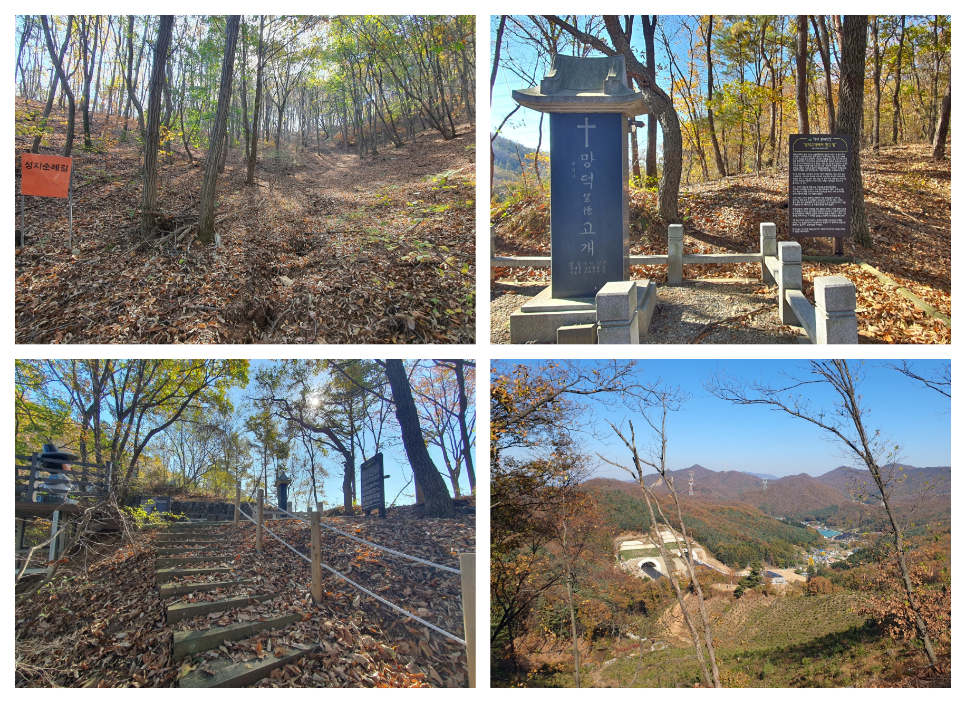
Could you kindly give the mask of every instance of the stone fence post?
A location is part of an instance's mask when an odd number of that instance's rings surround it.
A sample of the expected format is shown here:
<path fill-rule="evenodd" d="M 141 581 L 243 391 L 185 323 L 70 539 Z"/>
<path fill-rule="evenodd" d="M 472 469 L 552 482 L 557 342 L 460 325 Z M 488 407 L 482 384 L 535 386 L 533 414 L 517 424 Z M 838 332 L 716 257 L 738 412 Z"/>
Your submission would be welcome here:
<path fill-rule="evenodd" d="M 778 288 L 779 308 L 779 315 L 782 323 L 788 325 L 798 325 L 798 319 L 786 298 L 785 290 L 802 290 L 802 270 L 801 247 L 798 242 L 780 242 L 778 246 L 779 272 Z"/>
<path fill-rule="evenodd" d="M 679 224 L 671 224 L 668 228 L 668 268 L 667 279 L 668 285 L 674 286 L 678 286 L 682 285 L 683 279 L 683 240 L 684 232 L 683 225 Z"/>
<path fill-rule="evenodd" d="M 605 284 L 595 296 L 598 325 L 598 344 L 639 344 L 638 313 L 637 308 L 638 298 L 636 281 L 613 281 Z"/>
<path fill-rule="evenodd" d="M 773 223 L 760 223 L 760 252 L 762 257 L 761 266 L 762 281 L 768 286 L 776 283 L 765 261 L 765 256 L 778 256 L 777 245 L 777 238 L 776 225 Z"/>
<path fill-rule="evenodd" d="M 857 319 L 855 311 L 856 301 L 856 291 L 854 283 L 841 276 L 815 277 L 816 344 L 858 344 Z"/>

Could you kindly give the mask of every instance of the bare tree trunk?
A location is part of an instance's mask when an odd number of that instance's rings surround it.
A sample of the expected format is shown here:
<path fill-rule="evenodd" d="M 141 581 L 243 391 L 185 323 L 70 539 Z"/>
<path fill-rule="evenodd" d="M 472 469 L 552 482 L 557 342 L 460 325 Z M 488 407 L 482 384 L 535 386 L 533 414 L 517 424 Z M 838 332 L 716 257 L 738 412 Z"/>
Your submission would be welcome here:
<path fill-rule="evenodd" d="M 57 58 L 57 54 L 52 39 L 46 15 L 42 15 L 41 20 L 48 52 L 63 86 L 63 93 L 68 97 L 68 124 L 63 156 L 67 157 L 71 155 L 74 137 L 76 106 L 73 92 L 70 88 L 63 65 Z M 73 23 L 73 15 L 70 15 L 69 22 Z"/>
<path fill-rule="evenodd" d="M 444 481 L 427 450 L 408 378 L 402 360 L 398 359 L 386 359 L 385 364 L 385 372 L 391 388 L 395 409 L 408 459 L 425 498 L 427 513 L 430 517 L 452 517 L 454 513 L 453 501 L 449 495 Z"/>
<path fill-rule="evenodd" d="M 881 86 L 882 61 L 881 50 L 879 42 L 879 33 L 878 26 L 879 18 L 876 14 L 873 18 L 871 34 L 873 43 L 873 81 L 874 99 L 873 122 L 872 149 L 877 153 L 880 148 L 880 118 L 882 93 Z"/>
<path fill-rule="evenodd" d="M 708 29 L 705 39 L 706 47 L 707 77 L 708 120 L 710 136 L 715 158 L 716 167 L 720 176 L 723 177 L 727 175 L 727 171 L 723 159 L 714 124 L 714 113 L 711 105 L 713 90 L 712 36 L 714 15 L 710 15 Z"/>
<path fill-rule="evenodd" d="M 654 39 L 654 35 L 657 23 L 657 15 L 649 17 L 645 13 L 641 18 L 645 43 L 646 59 L 646 66 L 652 83 L 656 82 L 656 63 Z M 647 149 L 645 159 L 645 174 L 648 179 L 657 179 L 657 121 L 654 117 L 649 115 L 647 119 Z"/>
<path fill-rule="evenodd" d="M 688 538 L 675 488 L 666 473 L 667 441 L 667 412 L 675 405 L 684 401 L 677 392 L 670 390 L 657 390 L 655 394 L 656 403 L 660 405 L 660 423 L 645 415 L 645 420 L 655 433 L 654 452 L 651 460 L 641 457 L 638 452 L 633 424 L 630 424 L 630 441 L 625 437 L 615 424 L 608 422 L 616 434 L 631 452 L 634 467 L 634 471 L 603 457 L 604 461 L 620 467 L 629 472 L 637 481 L 642 490 L 648 507 L 656 545 L 669 572 L 667 576 L 675 592 L 685 622 L 688 626 L 706 684 L 717 688 L 721 687 L 709 618 L 705 607 L 703 594 L 691 561 L 692 547 Z M 678 552 L 687 568 L 691 585 L 695 593 L 702 622 L 704 644 L 688 612 L 684 597 L 674 575 L 673 561 L 666 547 L 654 509 L 655 505 L 662 522 L 670 529 L 678 548 Z M 670 493 L 678 511 L 679 530 L 685 543 L 684 548 L 674 533 L 674 528 L 666 516 L 653 489 L 657 484 L 648 485 L 644 477 L 644 464 L 656 470 L 660 477 L 658 482 L 663 483 Z M 709 670 L 705 655 L 710 662 Z"/>
<path fill-rule="evenodd" d="M 825 16 L 821 15 L 816 23 L 816 16 L 812 16 L 812 21 L 818 40 L 819 51 L 823 64 L 825 75 L 825 92 L 828 120 L 828 127 L 829 133 L 834 133 L 835 117 L 835 105 L 832 86 L 832 77 L 830 53 L 829 36 Z"/>
<path fill-rule="evenodd" d="M 231 96 L 231 89 L 236 47 L 239 30 L 240 15 L 230 15 L 227 20 L 226 29 L 226 43 L 220 81 L 220 88 L 216 115 L 209 141 L 208 155 L 205 161 L 205 172 L 200 194 L 198 239 L 203 245 L 215 242 L 214 217 L 215 195 L 217 179 L 219 154 L 225 137 L 227 119 Z"/>
<path fill-rule="evenodd" d="M 248 162 L 246 185 L 254 185 L 254 175 L 257 162 L 257 155 L 259 132 L 259 116 L 261 107 L 263 74 L 266 47 L 263 39 L 264 35 L 265 15 L 260 16 L 256 77 L 255 96 L 254 100 L 251 137 L 251 149 Z"/>
<path fill-rule="evenodd" d="M 464 367 L 465 363 L 461 358 L 454 361 L 458 385 L 459 401 L 459 421 L 464 460 L 466 466 L 471 492 L 475 492 L 476 483 L 474 470 L 466 416 L 468 405 L 468 401 L 465 386 L 465 380 Z"/>
<path fill-rule="evenodd" d="M 607 55 L 624 55 L 628 74 L 638 80 L 642 87 L 643 99 L 650 113 L 659 120 L 663 128 L 664 146 L 664 165 L 658 193 L 658 215 L 669 222 L 678 222 L 678 199 L 682 168 L 682 141 L 679 121 L 670 97 L 657 85 L 650 80 L 647 69 L 634 55 L 621 27 L 619 18 L 615 15 L 604 16 L 605 25 L 614 47 L 610 48 L 598 38 L 581 31 L 557 16 L 545 15 L 546 19 L 578 39 L 592 45 L 596 49 Z"/>
<path fill-rule="evenodd" d="M 863 247 L 872 247 L 872 242 L 865 207 L 861 163 L 861 121 L 863 113 L 865 54 L 867 38 L 867 15 L 847 15 L 843 24 L 841 74 L 840 80 L 838 121 L 835 132 L 841 134 L 851 134 L 853 139 L 851 186 L 851 219 L 853 239 Z"/>
<path fill-rule="evenodd" d="M 580 688 L 580 649 L 577 645 L 577 617 L 574 611 L 574 592 L 573 575 L 568 564 L 567 575 L 567 603 L 570 607 L 570 636 L 573 641 L 574 647 L 574 688 Z M 564 534 L 566 534 L 566 526 L 564 526 Z"/>
<path fill-rule="evenodd" d="M 502 45 L 502 39 L 505 27 L 507 16 L 501 14 L 496 36 L 493 62 L 490 79 L 490 104 L 492 108 L 492 97 L 499 64 Z M 492 198 L 494 174 L 495 153 L 493 147 L 493 141 L 491 138 L 490 143 L 490 193 Z"/>
<path fill-rule="evenodd" d="M 19 44 L 17 55 L 16 67 L 20 70 L 21 76 L 21 96 L 25 101 L 28 97 L 27 80 L 26 72 L 22 63 L 23 51 L 33 32 L 35 25 L 35 18 L 29 14 L 24 17 L 24 25 Z"/>
<path fill-rule="evenodd" d="M 126 75 L 126 79 L 130 103 L 135 107 L 138 115 L 140 134 L 143 140 L 145 134 L 145 125 L 142 105 L 136 94 L 135 83 L 137 78 L 133 68 L 133 46 L 134 24 L 134 15 L 128 15 L 128 69 Z M 139 54 L 138 73 L 140 68 L 140 56 Z M 142 52 L 143 50 L 144 42 L 142 41 Z"/>
<path fill-rule="evenodd" d="M 158 174 L 157 155 L 160 139 L 160 118 L 164 76 L 167 52 L 171 37 L 174 17 L 170 15 L 161 15 L 155 49 L 150 86 L 144 160 L 141 223 L 141 233 L 143 237 L 149 236 L 155 227 L 157 202 L 157 180 Z"/>
<path fill-rule="evenodd" d="M 901 27 L 896 59 L 895 64 L 895 84 L 893 96 L 892 144 L 898 144 L 900 112 L 900 100 L 902 57 L 904 41 L 906 15 L 901 15 Z"/>
<path fill-rule="evenodd" d="M 241 89 L 240 94 L 242 109 L 242 121 L 245 143 L 245 159 L 246 165 L 250 154 L 250 132 L 247 97 L 247 25 L 243 20 L 241 25 L 242 33 Z"/>
<path fill-rule="evenodd" d="M 58 56 L 54 63 L 54 67 L 52 73 L 51 83 L 44 112 L 38 128 L 38 132 L 34 139 L 30 152 L 35 154 L 39 153 L 39 149 L 50 113 L 52 109 L 56 93 L 57 86 L 60 81 L 60 74 L 55 66 L 62 65 L 63 60 L 69 41 L 73 24 L 73 14 L 68 19 L 68 25 L 65 37 Z"/>
<path fill-rule="evenodd" d="M 83 48 L 82 53 L 83 59 L 82 63 L 83 83 L 82 109 L 85 149 L 89 150 L 93 148 L 91 137 L 91 85 L 94 76 L 95 62 L 95 56 L 97 52 L 97 44 L 100 32 L 100 26 L 101 18 L 97 16 L 92 16 L 81 20 Z M 93 24 L 93 38 L 89 37 L 92 22 Z"/>
<path fill-rule="evenodd" d="M 169 164 L 173 163 L 173 159 L 171 143 L 171 120 L 174 110 L 173 106 L 171 82 L 173 81 L 173 69 L 171 63 L 166 61 L 165 72 L 162 82 L 163 96 L 165 108 L 161 123 L 166 129 L 166 138 L 164 147 L 165 155 L 165 162 Z"/>
<path fill-rule="evenodd" d="M 946 93 L 942 100 L 938 124 L 934 138 L 932 156 L 934 160 L 941 160 L 945 158 L 945 146 L 950 123 L 951 105 L 951 71 L 950 69 L 949 81 Z"/>
<path fill-rule="evenodd" d="M 808 15 L 797 15 L 796 76 L 796 103 L 798 114 L 798 133 L 803 134 L 810 134 L 808 111 L 808 101 L 807 64 L 808 54 L 807 50 L 808 38 Z"/>

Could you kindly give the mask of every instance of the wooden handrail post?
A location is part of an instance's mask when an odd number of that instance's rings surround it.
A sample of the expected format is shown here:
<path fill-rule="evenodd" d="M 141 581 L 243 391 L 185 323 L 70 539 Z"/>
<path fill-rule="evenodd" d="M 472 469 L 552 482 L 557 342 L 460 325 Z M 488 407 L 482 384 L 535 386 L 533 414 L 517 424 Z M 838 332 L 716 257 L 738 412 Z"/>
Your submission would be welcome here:
<path fill-rule="evenodd" d="M 256 537 L 255 550 L 260 553 L 263 551 L 263 534 L 264 512 L 264 492 L 262 488 L 257 489 L 257 516 Z"/>
<path fill-rule="evenodd" d="M 315 604 L 320 604 L 322 601 L 322 579 L 321 556 L 320 523 L 320 514 L 317 509 L 310 512 L 311 535 L 311 575 L 312 579 L 311 590 L 312 597 Z"/>
<path fill-rule="evenodd" d="M 236 527 L 239 523 L 240 519 L 240 511 L 241 489 L 241 485 L 239 479 L 236 483 L 236 495 L 234 517 L 233 523 Z"/>
<path fill-rule="evenodd" d="M 459 556 L 462 602 L 464 622 L 464 638 L 466 642 L 467 665 L 469 678 L 469 688 L 475 688 L 476 678 L 475 646 L 476 638 L 476 564 L 475 553 L 464 553 Z"/>

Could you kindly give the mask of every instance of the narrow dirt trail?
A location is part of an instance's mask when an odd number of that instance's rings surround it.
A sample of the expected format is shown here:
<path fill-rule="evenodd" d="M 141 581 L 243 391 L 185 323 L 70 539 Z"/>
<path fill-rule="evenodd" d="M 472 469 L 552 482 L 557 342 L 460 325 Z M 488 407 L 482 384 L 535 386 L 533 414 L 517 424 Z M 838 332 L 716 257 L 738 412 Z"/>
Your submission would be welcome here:
<path fill-rule="evenodd" d="M 461 135 L 448 141 L 428 131 L 417 135 L 416 140 L 360 158 L 324 141 L 321 155 L 287 143 L 277 158 L 270 146 L 260 156 L 254 186 L 247 185 L 243 150 L 232 149 L 217 188 L 216 226 L 221 242 L 217 248 L 194 242 L 191 227 L 173 248 L 171 232 L 197 219 L 197 197 L 205 169 L 179 155 L 159 172 L 160 232 L 144 240 L 139 233 L 140 159 L 136 143 L 120 141 L 118 123 L 102 128 L 111 138 L 93 152 L 74 151 L 74 252 L 67 245 L 67 208 L 47 198 L 28 198 L 26 245 L 16 252 L 16 341 L 22 343 L 465 343 L 475 342 L 475 143 L 473 132 L 464 125 Z M 26 137 L 16 136 L 16 152 L 30 148 Z M 56 141 L 43 152 L 56 153 Z"/>

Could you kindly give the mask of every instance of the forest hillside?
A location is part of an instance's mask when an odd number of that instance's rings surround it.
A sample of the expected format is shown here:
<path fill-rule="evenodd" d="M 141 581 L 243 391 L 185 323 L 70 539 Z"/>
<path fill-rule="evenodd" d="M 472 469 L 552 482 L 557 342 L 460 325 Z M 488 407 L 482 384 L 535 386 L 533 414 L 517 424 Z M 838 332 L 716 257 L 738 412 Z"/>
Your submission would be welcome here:
<path fill-rule="evenodd" d="M 16 340 L 23 343 L 428 343 L 473 341 L 475 321 L 475 214 L 474 56 L 472 20 L 431 17 L 121 17 L 18 17 L 14 152 L 19 186 L 22 157 L 72 156 L 73 211 L 64 200 L 26 195 L 16 260 Z"/>
<path fill-rule="evenodd" d="M 758 253 L 760 224 L 775 223 L 779 241 L 789 240 L 789 146 L 792 135 L 848 135 L 853 141 L 850 234 L 839 257 L 827 237 L 799 237 L 803 256 L 803 295 L 812 299 L 814 278 L 841 274 L 856 285 L 859 343 L 949 343 L 951 339 L 951 17 L 947 15 L 500 15 L 491 17 L 491 39 L 494 46 L 492 130 L 498 139 L 517 137 L 531 146 L 517 155 L 507 142 L 492 141 L 493 161 L 507 165 L 491 188 L 491 217 L 498 256 L 546 256 L 549 252 L 549 128 L 531 110 L 519 108 L 510 91 L 540 85 L 555 55 L 623 58 L 629 87 L 642 91 L 648 110 L 631 133 L 628 163 L 630 255 L 666 255 L 668 224 L 684 224 L 684 254 Z M 715 283 L 762 280 L 759 264 L 685 265 L 684 279 L 714 279 Z M 717 312 L 709 323 L 750 331 L 771 306 L 747 295 L 739 320 Z M 495 269 L 493 280 L 535 286 L 549 281 L 550 269 L 520 266 Z M 668 277 L 665 266 L 632 266 L 631 279 L 654 279 L 660 289 Z M 493 287 L 494 299 L 509 292 Z"/>

